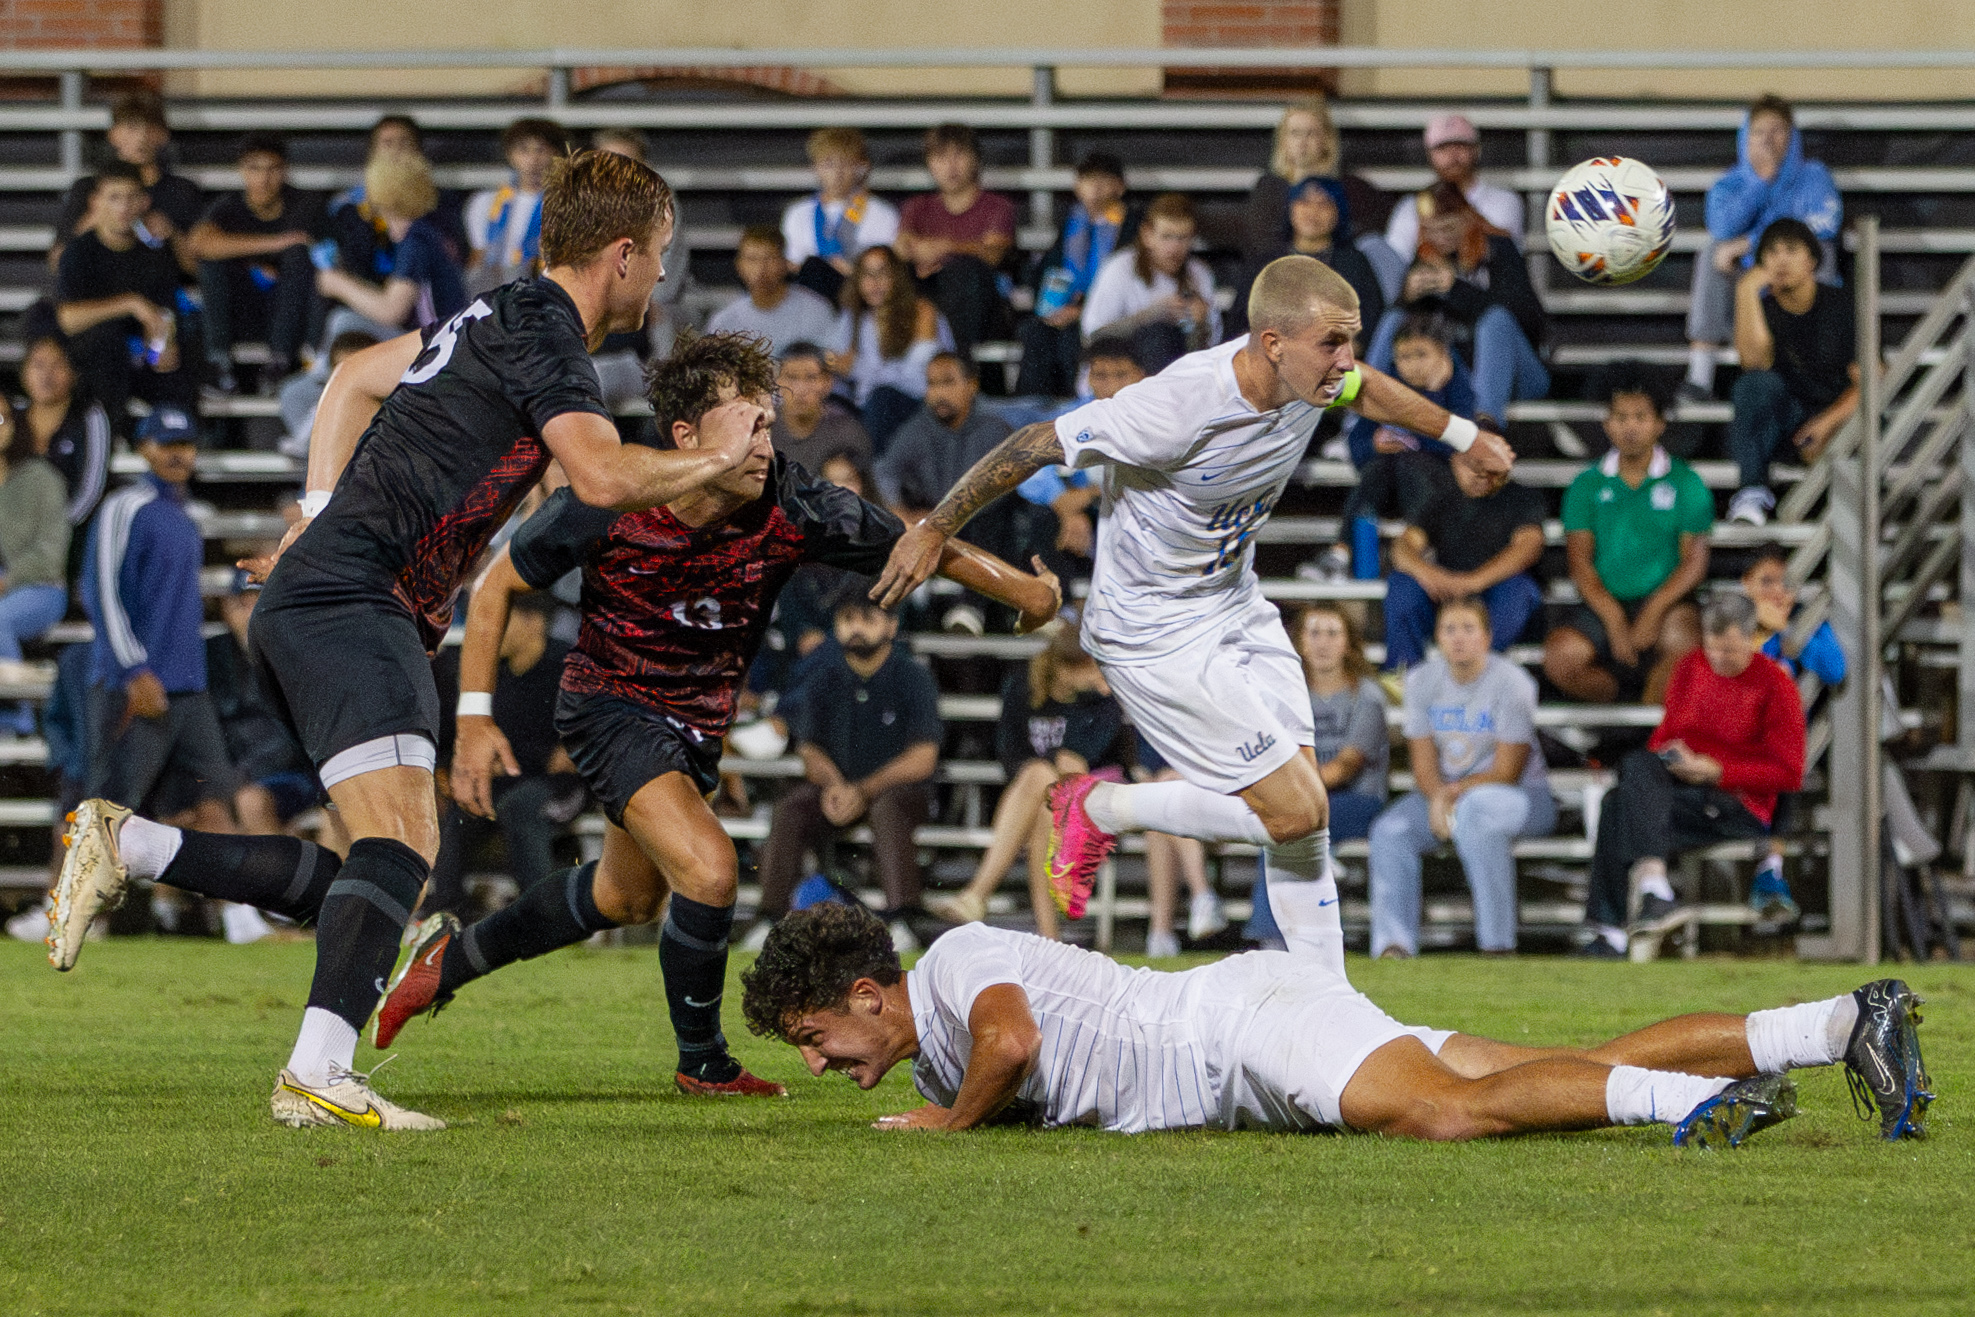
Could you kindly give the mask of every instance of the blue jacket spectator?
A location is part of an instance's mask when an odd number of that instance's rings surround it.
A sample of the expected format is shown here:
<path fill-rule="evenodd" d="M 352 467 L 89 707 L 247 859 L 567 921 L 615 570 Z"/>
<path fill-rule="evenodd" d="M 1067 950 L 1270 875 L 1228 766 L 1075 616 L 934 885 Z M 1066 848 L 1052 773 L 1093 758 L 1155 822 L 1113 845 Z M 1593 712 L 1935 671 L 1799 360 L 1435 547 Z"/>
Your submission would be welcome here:
<path fill-rule="evenodd" d="M 1125 188 L 1122 162 L 1108 153 L 1090 152 L 1076 164 L 1073 189 L 1077 198 L 1060 231 L 1055 245 L 1043 259 L 1035 292 L 1035 315 L 1020 325 L 1023 354 L 1017 393 L 1024 396 L 1066 397 L 1076 392 L 1082 339 L 1080 329 L 1081 310 L 1100 266 L 1113 254 L 1126 227 Z"/>

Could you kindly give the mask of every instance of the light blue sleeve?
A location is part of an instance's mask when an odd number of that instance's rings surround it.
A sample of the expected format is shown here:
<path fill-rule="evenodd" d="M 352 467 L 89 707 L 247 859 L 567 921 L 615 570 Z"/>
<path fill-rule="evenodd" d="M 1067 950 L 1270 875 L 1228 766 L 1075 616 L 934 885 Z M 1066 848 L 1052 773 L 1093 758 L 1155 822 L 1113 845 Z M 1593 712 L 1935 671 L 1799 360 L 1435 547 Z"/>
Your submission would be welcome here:
<path fill-rule="evenodd" d="M 1055 466 L 1047 466 L 1040 469 L 1018 485 L 1016 492 L 1026 501 L 1039 506 L 1049 507 L 1068 487 Z"/>
<path fill-rule="evenodd" d="M 1848 665 L 1845 653 L 1828 622 L 1820 625 L 1806 643 L 1798 658 L 1798 662 L 1813 673 L 1827 686 L 1836 686 L 1845 680 Z"/>

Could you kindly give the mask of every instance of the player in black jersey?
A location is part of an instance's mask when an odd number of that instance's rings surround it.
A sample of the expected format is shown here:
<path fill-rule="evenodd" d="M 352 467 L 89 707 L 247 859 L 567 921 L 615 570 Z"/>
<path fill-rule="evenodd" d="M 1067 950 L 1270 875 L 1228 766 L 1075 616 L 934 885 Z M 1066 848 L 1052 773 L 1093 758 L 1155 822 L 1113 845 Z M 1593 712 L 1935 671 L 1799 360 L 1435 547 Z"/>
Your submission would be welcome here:
<path fill-rule="evenodd" d="M 345 860 L 293 838 L 215 836 L 161 827 L 106 802 L 88 801 L 73 815 L 52 914 L 51 959 L 59 970 L 72 967 L 94 914 L 121 901 L 130 878 L 147 879 L 317 922 L 317 965 L 299 1038 L 272 1096 L 275 1118 L 291 1126 L 344 1123 L 389 1129 L 441 1129 L 442 1122 L 384 1101 L 352 1067 L 357 1034 L 378 1000 L 439 845 L 433 777 L 439 712 L 427 651 L 444 634 L 464 571 L 552 460 L 559 460 L 576 498 L 605 509 L 660 506 L 737 469 L 754 449 L 761 407 L 737 400 L 702 418 L 699 448 L 666 452 L 620 444 L 587 354 L 607 333 L 641 325 L 672 225 L 671 190 L 650 168 L 613 153 L 581 152 L 556 163 L 543 196 L 541 244 L 545 274 L 492 291 L 443 324 L 366 349 L 337 368 L 322 399 L 313 431 L 304 522 L 283 541 L 255 614 L 249 641 L 353 840 Z"/>
<path fill-rule="evenodd" d="M 573 569 L 582 569 L 582 628 L 565 666 L 557 709 L 557 730 L 611 821 L 600 860 L 536 884 L 513 904 L 464 930 L 451 915 L 434 915 L 420 926 L 411 955 L 378 1012 L 376 1044 L 384 1047 L 413 1015 L 443 1006 L 462 985 L 506 964 L 573 944 L 602 929 L 652 920 L 668 890 L 672 895 L 660 942 L 660 960 L 680 1057 L 674 1083 L 689 1095 L 782 1095 L 783 1089 L 746 1073 L 728 1054 L 719 1016 L 738 879 L 736 850 L 704 798 L 716 786 L 722 741 L 781 588 L 805 561 L 869 573 L 881 568 L 905 527 L 892 514 L 787 462 L 769 443 L 775 367 L 763 340 L 740 333 L 690 339 L 650 371 L 648 384 L 661 438 L 689 451 L 705 441 L 702 429 L 713 408 L 737 395 L 764 408 L 754 447 L 746 464 L 663 507 L 618 515 L 597 511 L 559 490 L 531 517 L 474 588 L 461 662 L 462 703 L 451 789 L 464 808 L 491 815 L 491 775 L 516 770 L 505 740 L 490 718 L 468 713 L 474 692 L 492 690 L 498 649 L 513 595 L 547 587 Z M 942 571 L 1017 608 L 1031 628 L 1052 618 L 1061 600 L 1053 576 L 1028 577 L 977 549 L 954 543 Z"/>

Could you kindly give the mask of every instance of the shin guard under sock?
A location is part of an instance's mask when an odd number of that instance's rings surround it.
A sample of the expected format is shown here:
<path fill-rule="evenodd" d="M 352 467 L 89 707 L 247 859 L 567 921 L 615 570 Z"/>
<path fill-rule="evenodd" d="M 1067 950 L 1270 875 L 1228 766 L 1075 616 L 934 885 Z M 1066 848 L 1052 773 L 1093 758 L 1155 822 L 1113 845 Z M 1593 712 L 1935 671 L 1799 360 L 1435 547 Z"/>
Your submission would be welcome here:
<path fill-rule="evenodd" d="M 304 923 L 315 918 L 342 864 L 334 853 L 298 837 L 218 834 L 186 830 L 173 861 L 157 877 L 158 882 L 210 897 L 268 910 Z"/>
<path fill-rule="evenodd" d="M 668 1005 L 680 1052 L 679 1072 L 714 1083 L 729 1082 L 740 1070 L 728 1056 L 719 1018 L 728 958 L 728 944 L 734 920 L 734 905 L 715 907 L 673 893 L 661 932 L 659 955 Z"/>
<path fill-rule="evenodd" d="M 384 838 L 361 838 L 352 844 L 349 855 L 322 900 L 318 920 L 316 969 L 307 1006 L 333 1012 L 360 1032 L 376 1005 L 399 952 L 401 934 L 418 900 L 430 869 L 423 857 L 400 841 Z"/>
<path fill-rule="evenodd" d="M 467 982 L 517 960 L 537 957 L 587 939 L 593 933 L 619 926 L 596 907 L 593 888 L 597 863 L 593 862 L 552 874 L 526 890 L 514 903 L 468 927 L 441 961 L 440 994 L 448 995 Z"/>

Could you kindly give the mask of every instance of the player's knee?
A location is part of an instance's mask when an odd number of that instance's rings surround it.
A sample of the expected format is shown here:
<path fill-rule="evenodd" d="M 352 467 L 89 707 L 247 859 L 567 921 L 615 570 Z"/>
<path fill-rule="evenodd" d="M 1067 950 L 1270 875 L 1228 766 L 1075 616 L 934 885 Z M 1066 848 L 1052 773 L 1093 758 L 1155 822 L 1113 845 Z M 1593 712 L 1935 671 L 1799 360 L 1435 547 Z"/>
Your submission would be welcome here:
<path fill-rule="evenodd" d="M 1284 845 L 1304 840 L 1328 826 L 1328 801 L 1319 796 L 1256 811 L 1275 845 Z"/>
<path fill-rule="evenodd" d="M 1028 761 L 1019 769 L 1010 784 L 1011 787 L 1026 787 L 1032 789 L 1041 789 L 1053 784 L 1057 779 L 1057 773 L 1054 766 L 1039 759 Z"/>
<path fill-rule="evenodd" d="M 1390 1136 L 1430 1141 L 1460 1141 L 1483 1137 L 1491 1132 L 1469 1107 L 1460 1091 L 1467 1084 L 1463 1083 L 1451 1087 L 1449 1091 L 1418 1099 L 1399 1112 L 1377 1132 Z"/>

